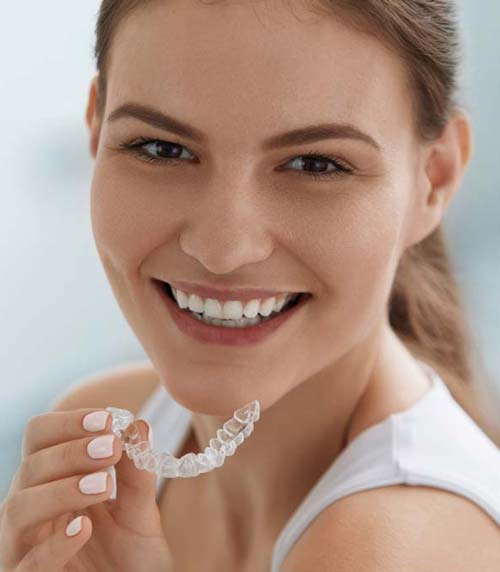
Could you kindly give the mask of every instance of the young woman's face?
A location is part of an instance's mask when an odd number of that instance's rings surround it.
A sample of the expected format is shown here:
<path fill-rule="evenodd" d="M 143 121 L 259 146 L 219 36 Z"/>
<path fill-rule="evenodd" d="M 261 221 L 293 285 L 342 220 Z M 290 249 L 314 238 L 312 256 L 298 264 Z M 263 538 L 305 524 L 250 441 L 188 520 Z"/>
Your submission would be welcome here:
<path fill-rule="evenodd" d="M 121 23 L 111 49 L 106 108 L 100 132 L 92 189 L 92 220 L 97 249 L 121 309 L 174 397 L 190 408 L 220 413 L 257 398 L 267 406 L 359 345 L 382 319 L 400 255 L 409 242 L 413 225 L 412 209 L 418 189 L 419 151 L 412 134 L 413 117 L 403 62 L 374 38 L 352 30 L 334 17 L 264 3 L 210 4 L 183 1 L 153 3 Z M 166 307 L 154 279 L 209 283 L 232 289 L 251 287 L 290 292 L 309 292 L 313 296 L 281 328 L 261 342 L 244 346 L 202 343 L 180 332 Z M 112 112 L 128 103 L 149 106 L 204 133 L 204 142 L 166 131 L 131 116 L 107 120 Z M 327 123 L 348 124 L 366 135 L 362 138 L 339 128 L 337 137 L 264 149 L 264 142 L 275 135 L 300 128 Z M 142 137 L 170 145 L 144 144 L 141 152 L 154 158 L 179 157 L 175 163 L 152 163 L 120 146 L 140 142 Z M 332 156 L 337 162 L 307 160 L 305 153 Z"/>

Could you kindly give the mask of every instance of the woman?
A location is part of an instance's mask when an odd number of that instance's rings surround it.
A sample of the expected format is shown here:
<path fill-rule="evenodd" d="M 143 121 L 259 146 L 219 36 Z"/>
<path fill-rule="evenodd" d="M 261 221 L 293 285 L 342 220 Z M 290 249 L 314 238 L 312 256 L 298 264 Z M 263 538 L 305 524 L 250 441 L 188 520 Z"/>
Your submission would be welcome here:
<path fill-rule="evenodd" d="M 102 376 L 64 396 L 52 412 L 32 418 L 26 429 L 22 462 L 1 512 L 1 555 L 6 570 L 126 571 L 211 570 L 290 572 L 336 570 L 497 570 L 500 562 L 500 452 L 486 433 L 487 422 L 473 392 L 470 346 L 439 225 L 460 184 L 471 153 L 471 123 L 457 101 L 458 36 L 454 1 L 368 0 L 362 6 L 346 0 L 309 3 L 159 2 L 104 0 L 99 15 L 96 50 L 98 75 L 92 80 L 87 109 L 91 153 L 96 160 L 91 199 L 95 244 L 120 308 L 151 359 L 151 364 Z M 147 439 L 149 420 L 158 450 L 171 448 L 177 455 L 201 451 L 235 409 L 258 398 L 262 415 L 252 435 L 223 466 L 195 478 L 158 480 L 150 472 L 137 470 L 111 431 L 111 418 L 102 411 L 110 404 L 136 412 L 142 439 Z M 117 497 L 112 499 L 113 482 L 106 470 L 115 465 Z M 180 412 L 174 438 L 167 422 Z"/>

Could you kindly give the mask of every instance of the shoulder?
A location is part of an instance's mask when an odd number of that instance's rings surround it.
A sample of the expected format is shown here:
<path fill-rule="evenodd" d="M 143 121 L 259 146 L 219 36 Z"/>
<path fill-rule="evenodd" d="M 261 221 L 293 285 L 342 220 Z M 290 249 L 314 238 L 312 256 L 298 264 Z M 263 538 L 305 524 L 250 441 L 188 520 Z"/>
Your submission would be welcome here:
<path fill-rule="evenodd" d="M 346 572 L 354 570 L 358 572 L 398 572 L 402 570 L 424 570 L 428 572 L 439 572 L 443 570 L 495 572 L 500 570 L 500 528 L 490 516 L 477 505 L 463 496 L 441 489 L 423 486 L 396 485 L 362 491 L 343 498 L 324 509 L 311 523 L 288 554 L 280 572 L 325 572 L 333 569 L 337 572 Z"/>
<path fill-rule="evenodd" d="M 160 382 L 158 375 L 149 361 L 134 362 L 111 368 L 85 378 L 72 387 L 55 401 L 51 407 L 51 411 L 62 411 L 83 408 L 97 408 L 106 407 L 112 404 L 115 407 L 127 409 L 136 414 L 151 394 L 158 386 Z"/>

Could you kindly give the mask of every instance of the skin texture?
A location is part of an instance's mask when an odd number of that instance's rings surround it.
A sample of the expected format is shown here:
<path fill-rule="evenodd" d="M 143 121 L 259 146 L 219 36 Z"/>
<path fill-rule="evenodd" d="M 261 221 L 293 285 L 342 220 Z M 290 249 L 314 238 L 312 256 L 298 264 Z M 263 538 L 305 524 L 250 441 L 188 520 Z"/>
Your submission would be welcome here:
<path fill-rule="evenodd" d="M 92 222 L 97 249 L 119 306 L 152 361 L 162 381 L 174 398 L 193 411 L 194 438 L 200 450 L 240 405 L 259 398 L 262 414 L 250 439 L 220 469 L 178 485 L 214 500 L 209 521 L 231 529 L 229 547 L 237 559 L 256 551 L 260 541 L 278 533 L 292 510 L 346 444 L 365 428 L 410 405 L 429 389 L 427 380 L 389 326 L 386 305 L 398 262 L 405 248 L 427 237 L 439 224 L 450 200 L 458 189 L 471 151 L 470 121 L 464 113 L 455 113 L 439 141 L 424 144 L 416 141 L 404 62 L 377 39 L 353 30 L 336 17 L 317 16 L 298 3 L 227 3 L 208 5 L 187 1 L 157 2 L 135 12 L 120 25 L 111 50 L 105 118 L 96 114 L 96 78 L 91 85 L 87 109 L 91 153 L 96 162 L 91 192 Z M 240 348 L 201 344 L 181 334 L 166 312 L 151 281 L 152 277 L 218 283 L 228 288 L 253 287 L 312 292 L 313 297 L 287 325 L 261 344 Z M 377 140 L 380 151 L 363 142 L 349 139 L 329 140 L 263 152 L 260 147 L 265 138 L 299 127 L 332 121 L 351 123 Z M 206 134 L 209 142 L 202 145 L 131 119 L 104 122 L 110 112 L 126 102 L 146 104 L 192 125 Z M 154 165 L 119 149 L 120 144 L 136 141 L 140 136 L 180 144 L 184 159 L 174 165 Z M 335 156 L 354 172 L 318 181 L 307 175 L 314 169 L 296 158 L 310 151 Z M 328 161 L 319 167 L 328 171 L 334 168 Z"/>

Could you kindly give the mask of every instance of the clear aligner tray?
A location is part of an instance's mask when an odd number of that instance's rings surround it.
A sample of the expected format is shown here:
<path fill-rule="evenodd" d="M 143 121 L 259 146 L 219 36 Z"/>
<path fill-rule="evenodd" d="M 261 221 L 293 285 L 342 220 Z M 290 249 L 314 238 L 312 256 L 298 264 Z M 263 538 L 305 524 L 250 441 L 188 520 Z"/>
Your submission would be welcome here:
<path fill-rule="evenodd" d="M 129 410 L 112 407 L 105 408 L 112 414 L 112 431 L 121 441 L 127 455 L 138 469 L 154 472 L 162 478 L 193 477 L 210 471 L 223 465 L 226 457 L 234 454 L 237 447 L 253 432 L 254 424 L 260 417 L 260 401 L 255 400 L 236 411 L 231 419 L 225 422 L 221 428 L 217 430 L 216 438 L 212 438 L 202 454 L 188 453 L 179 459 L 167 452 L 156 452 L 152 450 L 148 441 L 140 441 L 140 436 L 135 423 L 134 415 Z"/>

